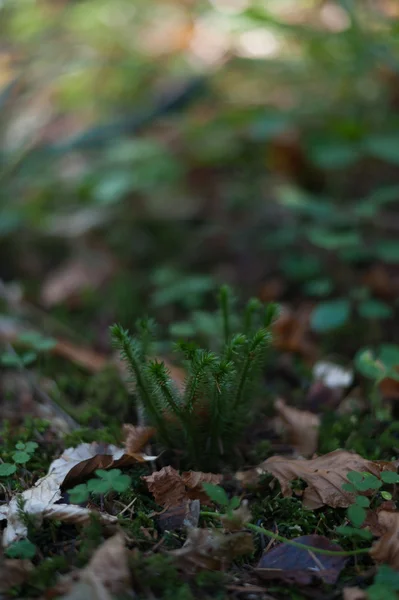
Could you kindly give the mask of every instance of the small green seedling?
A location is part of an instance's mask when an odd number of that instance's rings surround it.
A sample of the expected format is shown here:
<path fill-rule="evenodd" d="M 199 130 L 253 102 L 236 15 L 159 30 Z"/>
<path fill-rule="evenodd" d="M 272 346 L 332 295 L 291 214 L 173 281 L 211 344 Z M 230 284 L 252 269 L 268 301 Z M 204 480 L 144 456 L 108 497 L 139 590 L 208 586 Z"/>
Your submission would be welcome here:
<path fill-rule="evenodd" d="M 355 495 L 355 502 L 347 509 L 347 516 L 353 527 L 348 526 L 338 527 L 337 532 L 343 535 L 358 537 L 365 539 L 369 539 L 373 536 L 370 532 L 361 528 L 365 521 L 367 516 L 367 510 L 375 500 L 378 495 L 385 500 L 392 500 L 392 493 L 380 489 L 384 483 L 389 484 L 394 484 L 399 483 L 399 474 L 391 471 L 386 471 L 381 473 L 381 479 L 369 473 L 352 471 L 347 474 L 349 483 L 343 483 L 342 489 Z M 372 495 L 370 497 L 359 494 L 367 492 Z"/>
<path fill-rule="evenodd" d="M 36 546 L 28 539 L 24 539 L 15 542 L 8 547 L 5 551 L 6 556 L 10 558 L 23 559 L 32 559 L 36 554 Z"/>
<path fill-rule="evenodd" d="M 97 478 L 90 479 L 86 484 L 80 484 L 69 490 L 70 499 L 73 504 L 80 504 L 86 502 L 91 494 L 103 495 L 113 491 L 121 493 L 127 490 L 131 483 L 131 478 L 127 475 L 122 474 L 119 469 L 113 469 L 108 471 L 101 469 L 95 471 Z"/>
<path fill-rule="evenodd" d="M 16 451 L 12 454 L 12 458 L 15 463 L 4 462 L 0 464 L 0 477 L 6 477 L 14 474 L 17 469 L 17 465 L 27 463 L 32 457 L 38 445 L 36 442 L 18 442 L 15 447 Z"/>
<path fill-rule="evenodd" d="M 206 493 L 211 500 L 215 503 L 225 508 L 226 515 L 231 518 L 233 510 L 237 509 L 240 505 L 241 501 L 239 497 L 235 496 L 233 498 L 229 499 L 225 490 L 221 487 L 213 484 L 207 483 L 203 483 L 203 488 Z"/>

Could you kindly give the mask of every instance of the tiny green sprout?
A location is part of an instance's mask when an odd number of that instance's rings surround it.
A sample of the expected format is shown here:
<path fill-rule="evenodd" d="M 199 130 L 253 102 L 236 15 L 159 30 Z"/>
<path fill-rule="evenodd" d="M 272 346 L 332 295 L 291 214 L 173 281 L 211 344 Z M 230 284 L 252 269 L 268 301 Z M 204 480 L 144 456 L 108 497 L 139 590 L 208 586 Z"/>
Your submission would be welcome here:
<path fill-rule="evenodd" d="M 399 592 L 399 573 L 387 565 L 380 565 L 372 585 L 366 589 L 367 597 L 370 600 L 397 600 L 397 592 Z"/>
<path fill-rule="evenodd" d="M 121 493 L 127 490 L 131 484 L 131 478 L 127 475 L 122 474 L 119 469 L 113 469 L 108 471 L 101 469 L 95 471 L 97 479 L 94 478 L 89 480 L 86 484 L 80 484 L 69 490 L 71 502 L 78 504 L 86 502 L 89 497 L 90 493 L 101 495 L 114 491 Z"/>
<path fill-rule="evenodd" d="M 337 528 L 337 532 L 343 535 L 368 538 L 370 533 L 360 529 L 366 520 L 367 514 L 366 509 L 370 507 L 372 501 L 384 483 L 391 484 L 395 484 L 399 482 L 399 476 L 396 472 L 388 471 L 381 472 L 381 480 L 374 475 L 367 472 L 360 472 L 352 471 L 347 474 L 347 478 L 349 482 L 342 485 L 342 489 L 355 495 L 354 503 L 348 507 L 347 516 L 354 527 L 341 527 Z M 392 494 L 382 489 L 378 494 L 385 500 L 392 500 Z M 373 493 L 371 499 L 363 495 L 358 492 L 366 492 Z"/>
<path fill-rule="evenodd" d="M 28 539 L 24 539 L 15 542 L 8 547 L 5 551 L 6 556 L 10 558 L 27 559 L 31 559 L 35 556 L 36 552 L 36 546 Z"/>
<path fill-rule="evenodd" d="M 203 488 L 206 493 L 211 500 L 215 503 L 220 505 L 224 507 L 228 516 L 232 515 L 232 511 L 236 509 L 240 506 L 241 500 L 240 498 L 236 496 L 231 499 L 228 498 L 227 494 L 224 489 L 220 486 L 208 483 L 203 483 Z"/>
<path fill-rule="evenodd" d="M 15 447 L 17 451 L 13 453 L 12 457 L 15 463 L 24 464 L 30 460 L 35 451 L 38 446 L 38 444 L 34 442 L 29 442 L 25 443 L 21 442 L 18 442 Z"/>
<path fill-rule="evenodd" d="M 15 446 L 16 451 L 12 453 L 12 458 L 15 464 L 5 462 L 0 464 L 0 477 L 6 477 L 14 474 L 17 469 L 16 465 L 23 464 L 27 463 L 32 457 L 35 451 L 38 446 L 38 444 L 34 442 L 30 442 L 24 443 L 19 441 Z"/>

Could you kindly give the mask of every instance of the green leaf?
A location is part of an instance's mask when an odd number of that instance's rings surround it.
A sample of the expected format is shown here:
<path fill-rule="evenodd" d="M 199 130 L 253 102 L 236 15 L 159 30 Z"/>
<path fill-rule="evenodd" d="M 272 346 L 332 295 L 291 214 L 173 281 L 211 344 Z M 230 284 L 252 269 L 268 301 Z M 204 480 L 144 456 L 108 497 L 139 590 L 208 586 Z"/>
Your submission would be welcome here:
<path fill-rule="evenodd" d="M 241 501 L 241 498 L 237 496 L 234 496 L 230 501 L 229 505 L 228 506 L 229 510 L 233 510 L 237 509 L 240 505 Z"/>
<path fill-rule="evenodd" d="M 121 493 L 125 491 L 130 487 L 132 479 L 127 475 L 121 475 L 116 478 L 112 480 L 112 486 L 114 490 L 120 493 Z"/>
<path fill-rule="evenodd" d="M 33 454 L 38 447 L 38 445 L 36 442 L 32 442 L 30 441 L 25 444 L 25 451 L 31 454 Z"/>
<path fill-rule="evenodd" d="M 36 554 L 36 547 L 29 539 L 25 539 L 13 543 L 5 550 L 5 554 L 10 558 L 32 559 Z"/>
<path fill-rule="evenodd" d="M 21 362 L 21 358 L 17 355 L 13 353 L 9 352 L 11 353 L 3 353 L 1 356 L 0 361 L 3 366 L 8 367 L 20 367 L 22 363 Z"/>
<path fill-rule="evenodd" d="M 310 296 L 316 296 L 320 297 L 329 295 L 332 291 L 334 286 L 332 280 L 325 278 L 317 279 L 310 281 L 305 284 L 303 288 L 305 293 Z"/>
<path fill-rule="evenodd" d="M 380 241 L 375 251 L 377 258 L 378 258 L 387 263 L 399 263 L 399 241 L 391 240 Z"/>
<path fill-rule="evenodd" d="M 363 507 L 360 506 L 356 504 L 352 505 L 348 508 L 347 513 L 348 517 L 352 523 L 355 527 L 359 527 L 364 523 L 367 514 Z"/>
<path fill-rule="evenodd" d="M 370 499 L 365 496 L 357 496 L 355 500 L 356 505 L 360 506 L 364 508 L 368 508 L 370 505 Z"/>
<path fill-rule="evenodd" d="M 308 230 L 307 236 L 310 242 L 316 246 L 328 250 L 335 250 L 344 248 L 361 246 L 362 242 L 361 238 L 358 232 L 350 231 L 335 232 L 328 229 L 317 228 L 313 228 Z"/>
<path fill-rule="evenodd" d="M 222 506 L 229 506 L 229 499 L 225 490 L 221 487 L 213 484 L 207 483 L 202 484 L 204 490 L 208 496 L 213 502 Z"/>
<path fill-rule="evenodd" d="M 364 491 L 375 490 L 379 489 L 382 485 L 381 481 L 374 477 L 372 478 L 368 478 L 361 482 L 356 485 L 357 489 L 360 491 Z"/>
<path fill-rule="evenodd" d="M 356 488 L 353 484 L 349 483 L 346 483 L 342 484 L 342 489 L 345 491 L 352 493 L 356 493 L 357 489 Z"/>
<path fill-rule="evenodd" d="M 369 349 L 360 349 L 356 354 L 354 359 L 354 363 L 357 370 L 364 376 L 377 381 L 385 377 L 387 373 L 387 368 L 377 356 Z"/>
<path fill-rule="evenodd" d="M 4 477 L 9 476 L 15 473 L 17 469 L 16 465 L 15 464 L 7 463 L 1 463 L 0 466 L 0 477 Z"/>
<path fill-rule="evenodd" d="M 97 494 L 105 494 L 112 490 L 112 486 L 111 482 L 103 479 L 90 479 L 87 483 L 87 487 L 90 492 Z"/>
<path fill-rule="evenodd" d="M 28 453 L 24 451 L 18 451 L 14 453 L 13 453 L 12 457 L 15 463 L 23 464 L 27 462 L 31 459 L 31 455 Z"/>
<path fill-rule="evenodd" d="M 355 485 L 360 482 L 363 481 L 364 477 L 362 473 L 354 471 L 351 471 L 347 473 L 347 479 Z"/>
<path fill-rule="evenodd" d="M 19 450 L 25 450 L 25 443 L 21 442 L 18 442 L 15 446 L 16 449 Z"/>
<path fill-rule="evenodd" d="M 80 484 L 69 490 L 68 491 L 69 496 L 72 504 L 82 504 L 80 503 L 86 502 L 89 497 L 89 492 L 88 488 L 86 484 Z"/>
<path fill-rule="evenodd" d="M 388 370 L 394 369 L 394 368 L 399 366 L 399 346 L 394 344 L 383 344 L 380 348 L 379 355 L 380 361 L 386 366 Z"/>
<path fill-rule="evenodd" d="M 22 354 L 20 358 L 24 366 L 28 366 L 28 365 L 33 363 L 37 358 L 37 353 L 33 351 L 29 351 Z"/>
<path fill-rule="evenodd" d="M 311 325 L 312 329 L 318 332 L 326 332 L 340 327 L 346 323 L 350 314 L 350 302 L 346 299 L 342 298 L 334 300 L 322 302 L 313 310 L 311 317 Z"/>
<path fill-rule="evenodd" d="M 382 565 L 378 567 L 378 570 L 374 580 L 374 583 L 388 586 L 391 590 L 399 591 L 399 572 L 387 565 Z"/>
<path fill-rule="evenodd" d="M 358 306 L 358 310 L 359 314 L 362 318 L 369 319 L 383 319 L 387 318 L 392 317 L 393 311 L 391 307 L 387 304 L 381 301 L 373 299 L 369 299 L 364 301 Z"/>
<path fill-rule="evenodd" d="M 392 494 L 386 491 L 381 491 L 380 493 L 382 498 L 385 500 L 392 500 Z"/>
<path fill-rule="evenodd" d="M 386 585 L 375 583 L 367 588 L 367 600 L 397 600 L 398 597 L 396 591 Z"/>
<path fill-rule="evenodd" d="M 390 133 L 388 132 L 384 134 L 370 136 L 365 142 L 365 149 L 369 154 L 382 160 L 396 164 L 399 164 L 399 136 L 395 133 Z"/>
<path fill-rule="evenodd" d="M 389 471 L 383 471 L 381 474 L 381 480 L 386 483 L 390 484 L 394 484 L 399 483 L 399 474 L 395 472 Z"/>

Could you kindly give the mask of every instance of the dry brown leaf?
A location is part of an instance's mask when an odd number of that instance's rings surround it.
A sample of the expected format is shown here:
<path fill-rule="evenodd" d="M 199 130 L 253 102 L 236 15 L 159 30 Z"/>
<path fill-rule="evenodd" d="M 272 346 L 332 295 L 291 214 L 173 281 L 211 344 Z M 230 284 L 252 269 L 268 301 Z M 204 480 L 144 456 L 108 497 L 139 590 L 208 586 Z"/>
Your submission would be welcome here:
<path fill-rule="evenodd" d="M 41 295 L 41 302 L 47 309 L 61 303 L 70 300 L 78 300 L 79 295 L 86 289 L 98 289 L 114 273 L 115 267 L 115 262 L 108 252 L 98 249 L 90 249 L 86 248 L 74 257 L 70 259 L 58 269 L 50 274 L 42 286 Z"/>
<path fill-rule="evenodd" d="M 87 347 L 80 345 L 74 344 L 64 339 L 57 339 L 57 343 L 51 352 L 61 357 L 69 360 L 91 372 L 98 372 L 104 369 L 108 362 L 107 357 Z"/>
<path fill-rule="evenodd" d="M 39 525 L 45 516 L 52 518 L 62 509 L 62 505 L 53 510 L 53 506 L 61 499 L 61 487 L 70 488 L 78 481 L 89 476 L 97 469 L 123 466 L 134 463 L 135 459 L 125 454 L 124 449 L 111 445 L 100 443 L 81 444 L 77 447 L 68 449 L 50 465 L 47 475 L 37 481 L 35 485 L 21 494 L 24 501 L 24 511 L 37 520 Z M 8 524 L 3 533 L 3 545 L 7 546 L 13 542 L 27 536 L 27 527 L 21 518 L 17 496 L 13 497 L 8 505 L 0 507 L 0 520 L 7 520 Z M 148 461 L 155 457 L 146 457 Z"/>
<path fill-rule="evenodd" d="M 289 443 L 301 454 L 306 457 L 311 456 L 317 451 L 318 443 L 320 421 L 319 417 L 311 412 L 300 410 L 296 408 L 288 406 L 281 398 L 275 401 L 275 408 L 285 427 L 287 434 Z"/>
<path fill-rule="evenodd" d="M 185 500 L 181 504 L 167 508 L 161 513 L 157 519 L 158 527 L 163 531 L 172 531 L 187 528 L 198 527 L 200 512 L 200 504 L 199 500 Z"/>
<path fill-rule="evenodd" d="M 143 477 L 147 484 L 149 491 L 153 494 L 155 499 L 158 504 L 167 508 L 181 504 L 185 499 L 199 500 L 203 503 L 209 501 L 207 496 L 202 488 L 202 483 L 206 482 L 216 484 L 220 483 L 222 479 L 222 475 L 190 471 L 179 474 L 172 466 L 168 466 L 149 476 Z"/>
<path fill-rule="evenodd" d="M 186 541 L 181 549 L 175 550 L 168 553 L 175 557 L 185 571 L 191 573 L 203 569 L 220 570 L 226 568 L 232 560 L 239 556 L 254 552 L 253 537 L 249 532 L 237 532 L 228 534 L 224 534 L 216 529 L 206 529 L 194 528 L 189 531 Z"/>
<path fill-rule="evenodd" d="M 143 477 L 149 490 L 154 496 L 156 503 L 167 508 L 181 504 L 187 497 L 184 483 L 179 473 L 172 466 L 167 466 L 158 471 L 153 473 L 152 475 Z"/>
<path fill-rule="evenodd" d="M 399 571 L 399 512 L 381 511 L 378 516 L 378 523 L 383 528 L 384 532 L 380 539 L 374 543 L 370 552 L 371 557 L 378 563 L 382 563 L 386 564 Z"/>
<path fill-rule="evenodd" d="M 342 450 L 337 450 L 322 456 L 307 460 L 291 459 L 279 456 L 271 457 L 250 471 L 237 473 L 237 478 L 245 485 L 256 485 L 260 476 L 269 473 L 278 479 L 284 496 L 292 496 L 292 490 L 290 484 L 292 480 L 300 478 L 306 482 L 308 486 L 305 490 L 303 496 L 304 505 L 308 508 L 315 509 L 327 505 L 333 507 L 346 507 L 354 502 L 354 495 L 342 490 L 342 484 L 348 482 L 347 477 L 348 471 L 368 472 L 378 477 L 381 472 L 385 470 L 396 471 L 396 467 L 393 463 L 369 461 L 357 454 Z"/>
<path fill-rule="evenodd" d="M 121 594 L 131 587 L 130 575 L 124 536 L 119 532 L 107 540 L 98 548 L 88 564 L 81 573 L 80 580 L 91 584 L 93 580 L 102 586 L 113 595 Z"/>
<path fill-rule="evenodd" d="M 0 593 L 7 592 L 9 588 L 23 584 L 28 579 L 33 567 L 32 563 L 28 560 L 12 559 L 4 559 L 0 561 Z"/>
<path fill-rule="evenodd" d="M 317 355 L 317 350 L 315 346 L 309 338 L 309 322 L 311 311 L 310 307 L 304 306 L 295 312 L 287 307 L 284 307 L 279 317 L 273 325 L 273 343 L 276 348 L 285 352 L 291 352 L 300 354 L 306 359 L 314 360 Z"/>
<path fill-rule="evenodd" d="M 140 452 L 149 441 L 156 433 L 156 429 L 152 427 L 142 426 L 134 426 L 130 424 L 124 424 L 123 427 L 125 453 L 139 460 L 141 456 Z"/>
<path fill-rule="evenodd" d="M 198 499 L 202 503 L 209 503 L 209 498 L 203 489 L 202 484 L 205 483 L 210 483 L 214 485 L 219 485 L 224 477 L 220 474 L 207 473 L 192 471 L 182 473 L 181 477 L 185 485 L 188 489 L 188 497 L 191 499 Z"/>

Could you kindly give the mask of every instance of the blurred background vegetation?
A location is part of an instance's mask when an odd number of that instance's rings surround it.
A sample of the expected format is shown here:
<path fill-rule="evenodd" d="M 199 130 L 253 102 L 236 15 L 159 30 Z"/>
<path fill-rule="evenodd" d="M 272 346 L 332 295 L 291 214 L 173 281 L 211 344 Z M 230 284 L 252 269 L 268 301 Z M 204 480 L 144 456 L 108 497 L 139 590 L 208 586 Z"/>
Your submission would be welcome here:
<path fill-rule="evenodd" d="M 108 325 L 116 320 L 129 327 L 143 312 L 155 315 L 174 336 L 214 336 L 215 322 L 205 309 L 214 306 L 214 292 L 220 283 L 230 282 L 244 298 L 255 292 L 261 299 L 288 302 L 299 312 L 292 333 L 284 330 L 288 350 L 304 350 L 301 322 L 310 318 L 314 330 L 327 332 L 345 325 L 346 350 L 352 355 L 359 343 L 353 338 L 357 316 L 371 321 L 370 327 L 360 326 L 364 343 L 397 338 L 394 319 L 399 289 L 399 2 L 390 0 L 4 0 L 0 2 L 0 131 L 2 141 L 0 159 L 0 277 L 8 286 L 18 280 L 24 298 L 103 352 L 109 348 Z"/>

